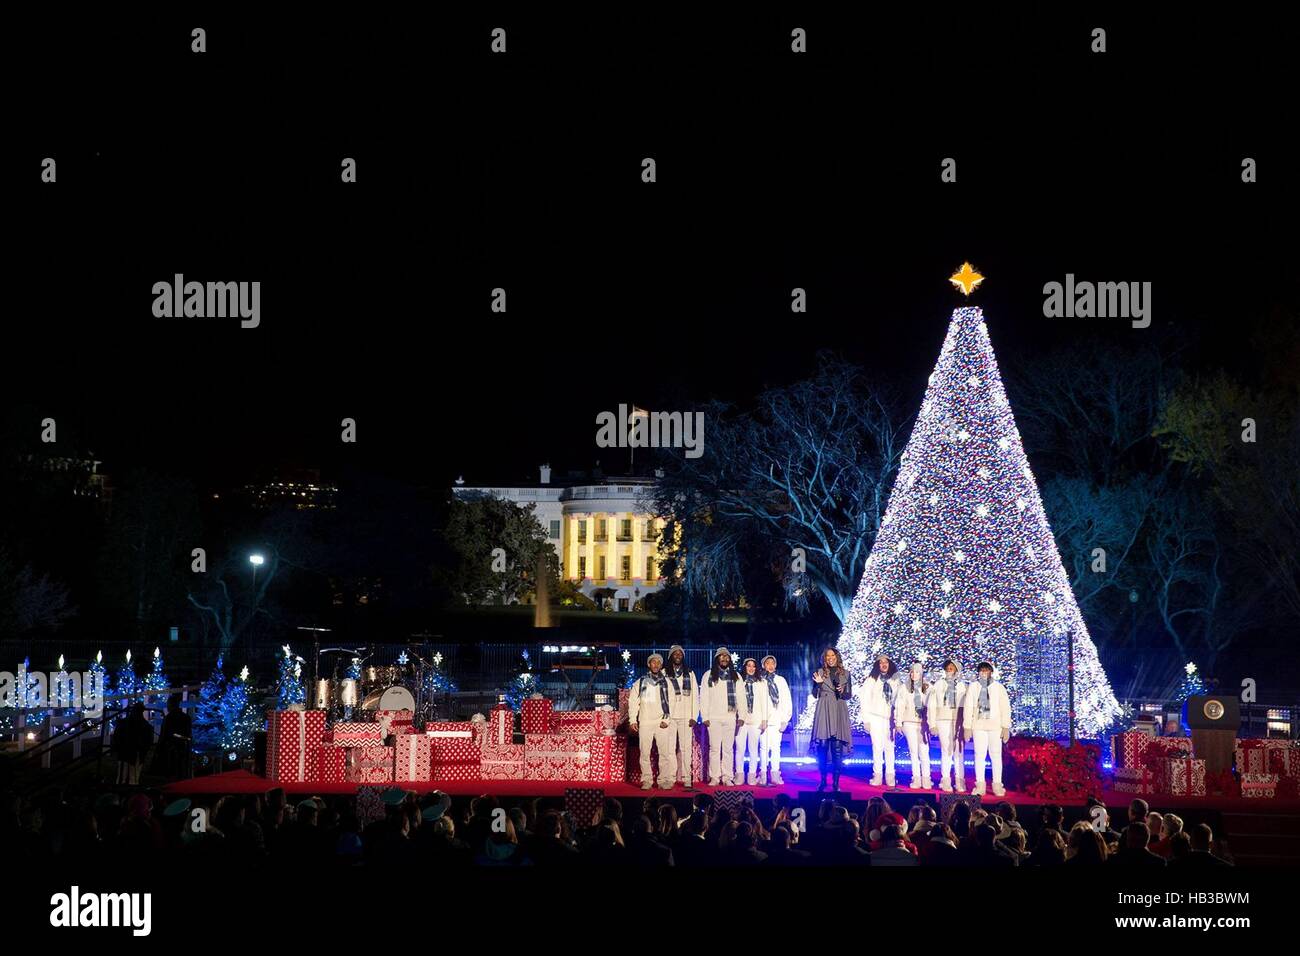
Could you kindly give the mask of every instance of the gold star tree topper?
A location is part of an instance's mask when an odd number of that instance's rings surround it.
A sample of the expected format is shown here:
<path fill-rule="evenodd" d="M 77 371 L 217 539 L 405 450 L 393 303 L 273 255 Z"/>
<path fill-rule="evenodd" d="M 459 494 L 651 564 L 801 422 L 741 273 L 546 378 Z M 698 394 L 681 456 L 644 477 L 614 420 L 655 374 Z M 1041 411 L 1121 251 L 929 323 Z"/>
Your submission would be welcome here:
<path fill-rule="evenodd" d="M 949 281 L 959 288 L 967 297 L 986 278 L 974 269 L 969 262 L 964 262 L 957 272 L 950 277 Z"/>

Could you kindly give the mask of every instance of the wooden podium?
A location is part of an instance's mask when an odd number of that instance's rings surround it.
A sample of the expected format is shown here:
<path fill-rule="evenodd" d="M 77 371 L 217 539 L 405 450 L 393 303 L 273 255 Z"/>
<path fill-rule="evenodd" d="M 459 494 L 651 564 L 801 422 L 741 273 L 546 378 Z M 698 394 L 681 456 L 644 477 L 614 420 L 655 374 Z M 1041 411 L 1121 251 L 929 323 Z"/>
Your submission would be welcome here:
<path fill-rule="evenodd" d="M 1195 695 L 1188 698 L 1184 705 L 1183 722 L 1191 728 L 1193 751 L 1196 758 L 1205 760 L 1207 775 L 1219 774 L 1232 768 L 1237 734 L 1240 724 L 1240 708 L 1238 697 L 1225 695 Z"/>

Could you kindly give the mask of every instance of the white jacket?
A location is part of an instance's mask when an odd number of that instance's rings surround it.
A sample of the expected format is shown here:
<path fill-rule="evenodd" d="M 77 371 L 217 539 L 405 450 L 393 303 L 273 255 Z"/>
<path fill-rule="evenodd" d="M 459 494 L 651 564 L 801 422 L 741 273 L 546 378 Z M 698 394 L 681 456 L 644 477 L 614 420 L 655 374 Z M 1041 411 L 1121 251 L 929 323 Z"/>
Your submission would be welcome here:
<path fill-rule="evenodd" d="M 964 726 L 967 732 L 979 729 L 996 729 L 1010 731 L 1012 724 L 1010 699 L 1005 687 L 999 681 L 991 680 L 988 688 L 990 711 L 988 718 L 980 718 L 979 711 L 980 684 L 977 680 L 969 683 L 967 690 L 963 719 Z"/>
<path fill-rule="evenodd" d="M 956 706 L 952 708 L 946 706 L 949 679 L 945 675 L 936 682 L 931 684 L 930 695 L 927 705 L 929 718 L 934 721 L 943 720 L 959 720 L 964 703 L 968 687 L 967 683 L 959 678 L 954 681 L 956 688 Z"/>
<path fill-rule="evenodd" d="M 663 719 L 662 702 L 659 686 L 653 681 L 649 679 L 649 675 L 642 675 L 633 685 L 629 692 L 628 713 L 629 723 L 640 723 L 642 719 L 657 723 Z M 673 695 L 671 684 L 666 683 L 671 713 L 671 706 Z"/>
<path fill-rule="evenodd" d="M 907 680 L 900 679 L 895 688 L 894 705 L 894 719 L 897 724 L 908 722 L 919 723 L 926 719 L 916 711 L 914 696 L 908 689 L 908 684 Z M 928 685 L 922 693 L 922 708 L 929 706 L 927 702 L 933 687 Z"/>
<path fill-rule="evenodd" d="M 770 698 L 766 681 L 757 677 L 753 683 L 753 707 L 752 712 L 748 707 L 745 681 L 742 677 L 737 686 L 737 700 L 739 716 L 744 721 L 746 726 L 752 726 L 760 728 L 766 723 L 770 721 L 771 709 Z"/>
<path fill-rule="evenodd" d="M 896 698 L 898 691 L 898 680 L 892 675 L 883 680 L 878 677 L 869 677 L 864 681 L 861 711 L 865 718 L 875 717 L 887 719 L 891 716 L 893 704 L 886 701 L 883 688 L 883 683 L 889 683 Z"/>
<path fill-rule="evenodd" d="M 668 678 L 669 682 L 668 689 L 671 715 L 673 719 L 698 719 L 700 708 L 699 683 L 693 672 L 688 668 L 683 667 L 683 676 L 678 680 L 681 687 L 681 695 L 676 693 L 673 686 L 672 677 Z M 665 667 L 664 674 L 669 673 Z"/>
<path fill-rule="evenodd" d="M 769 726 L 783 727 L 791 721 L 793 713 L 793 704 L 792 695 L 788 683 L 784 677 L 778 674 L 774 674 L 772 680 L 778 690 L 778 698 L 775 704 L 771 705 L 769 720 Z M 770 695 L 767 679 L 763 678 L 764 694 L 770 699 Z"/>
<path fill-rule="evenodd" d="M 727 706 L 727 681 L 722 678 L 710 687 L 710 671 L 706 670 L 700 676 L 699 686 L 700 714 L 704 721 L 725 718 L 729 713 Z M 732 668 L 738 679 L 735 681 L 736 711 L 730 712 L 732 716 L 738 716 L 743 703 L 741 699 L 744 691 L 737 671 Z"/>

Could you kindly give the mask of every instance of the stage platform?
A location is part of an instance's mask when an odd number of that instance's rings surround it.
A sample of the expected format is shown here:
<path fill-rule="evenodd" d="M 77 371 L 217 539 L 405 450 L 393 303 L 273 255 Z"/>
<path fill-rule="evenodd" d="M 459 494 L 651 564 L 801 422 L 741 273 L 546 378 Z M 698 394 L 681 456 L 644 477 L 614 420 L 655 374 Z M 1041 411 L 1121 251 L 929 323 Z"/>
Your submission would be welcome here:
<path fill-rule="evenodd" d="M 602 788 L 608 796 L 627 798 L 654 796 L 688 800 L 694 795 L 679 786 L 670 791 L 656 789 L 644 792 L 639 786 L 623 783 L 516 781 L 397 782 L 396 786 L 419 793 L 437 790 L 464 797 L 490 794 L 502 798 L 562 797 L 568 787 Z M 164 788 L 169 795 L 184 796 L 263 793 L 276 786 L 293 795 L 344 795 L 356 793 L 360 783 L 275 783 L 247 771 L 238 770 L 171 783 Z M 1300 816 L 1300 800 L 1266 800 L 1220 797 L 1195 797 L 1160 795 L 1145 798 L 1157 810 L 1191 810 Z M 909 789 L 904 778 L 902 788 L 872 787 L 867 776 L 844 773 L 841 778 L 841 798 L 860 803 L 877 796 L 884 796 L 896 810 L 905 811 L 916 799 L 925 797 L 936 804 L 943 794 L 942 790 Z M 808 765 L 796 765 L 784 771 L 785 786 L 753 788 L 756 801 L 770 800 L 782 791 L 794 798 L 815 790 L 820 779 L 816 769 Z M 1007 799 L 1023 814 L 1026 807 L 1039 807 L 1044 800 L 1009 790 L 1004 797 L 996 797 L 989 789 L 982 800 L 986 806 Z M 1099 795 L 1113 814 L 1127 807 L 1134 795 L 1105 790 Z M 1085 801 L 1060 801 L 1065 806 L 1083 807 Z M 715 788 L 698 784 L 696 792 L 713 792 Z"/>

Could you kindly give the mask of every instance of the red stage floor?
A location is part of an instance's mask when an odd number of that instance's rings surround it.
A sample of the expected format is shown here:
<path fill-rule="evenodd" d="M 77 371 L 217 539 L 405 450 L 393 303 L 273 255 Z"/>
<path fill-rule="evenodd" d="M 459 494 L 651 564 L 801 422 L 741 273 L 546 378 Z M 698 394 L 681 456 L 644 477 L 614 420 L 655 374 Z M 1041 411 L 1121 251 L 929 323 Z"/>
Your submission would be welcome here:
<path fill-rule="evenodd" d="M 643 791 L 638 787 L 624 783 L 606 783 L 518 781 L 400 782 L 401 788 L 422 792 L 441 790 L 453 796 L 471 796 L 488 793 L 501 797 L 531 797 L 562 796 L 567 787 L 599 787 L 609 796 L 624 797 L 651 795 L 687 798 L 692 795 L 679 787 L 670 792 L 661 790 Z M 177 795 L 261 793 L 279 785 L 289 794 L 351 794 L 359 785 L 351 783 L 323 784 L 274 784 L 259 776 L 240 770 L 175 782 L 165 788 L 167 793 Z M 1158 810 L 1199 809 L 1287 815 L 1300 814 L 1300 800 L 1263 800 L 1219 797 L 1188 797 L 1161 795 L 1147 799 Z M 845 775 L 841 777 L 841 789 L 853 800 L 864 801 L 874 796 L 884 796 L 897 809 L 906 810 L 915 798 L 927 795 L 937 802 L 942 791 L 871 787 L 864 777 Z M 819 779 L 816 769 L 806 765 L 788 768 L 784 773 L 785 787 L 753 787 L 757 800 L 770 799 L 783 790 L 794 798 L 801 792 L 815 790 Z M 1040 799 L 1009 790 L 1004 798 L 995 797 L 990 790 L 984 796 L 985 805 L 1006 798 L 1018 806 L 1042 804 Z M 1131 794 L 1103 790 L 1101 797 L 1109 808 L 1126 807 L 1132 798 Z M 711 792 L 714 788 L 699 786 L 700 791 Z"/>

